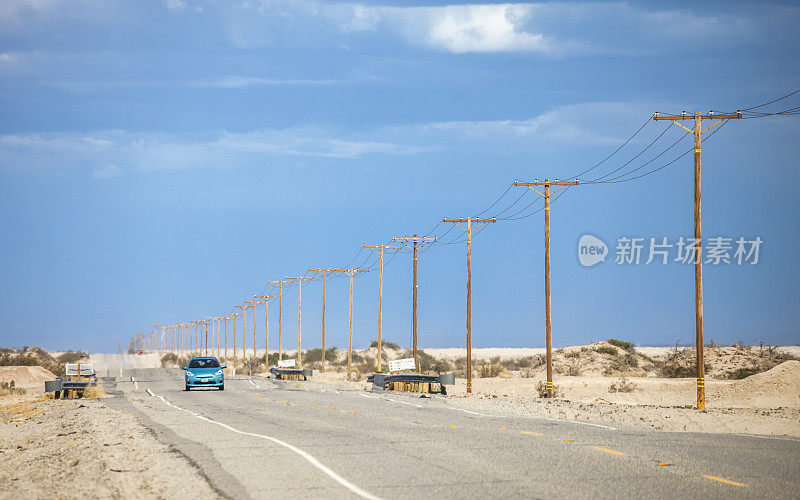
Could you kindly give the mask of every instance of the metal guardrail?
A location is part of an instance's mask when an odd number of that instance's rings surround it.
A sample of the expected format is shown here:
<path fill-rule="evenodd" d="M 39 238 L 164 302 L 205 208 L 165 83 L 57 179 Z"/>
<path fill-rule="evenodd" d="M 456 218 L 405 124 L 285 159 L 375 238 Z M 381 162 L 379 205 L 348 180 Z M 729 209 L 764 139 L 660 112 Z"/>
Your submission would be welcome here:
<path fill-rule="evenodd" d="M 271 367 L 269 370 L 278 380 L 308 380 L 313 374 L 313 370 L 309 369 L 287 368 Z"/>
<path fill-rule="evenodd" d="M 404 374 L 400 373 L 394 374 L 375 373 L 368 376 L 367 380 L 373 383 L 372 389 L 380 391 L 385 390 L 392 390 L 397 384 L 407 388 L 410 383 L 412 388 L 406 389 L 415 392 L 439 392 L 446 395 L 446 385 L 454 385 L 455 381 L 455 374 L 441 374 L 437 375 L 416 373 L 410 373 Z M 434 384 L 439 384 L 439 391 L 434 391 Z"/>
<path fill-rule="evenodd" d="M 60 399 L 62 394 L 67 398 L 70 391 L 74 391 L 75 395 L 80 398 L 88 387 L 96 384 L 95 380 L 76 381 L 59 378 L 52 381 L 45 381 L 45 392 L 54 392 L 54 399 Z"/>

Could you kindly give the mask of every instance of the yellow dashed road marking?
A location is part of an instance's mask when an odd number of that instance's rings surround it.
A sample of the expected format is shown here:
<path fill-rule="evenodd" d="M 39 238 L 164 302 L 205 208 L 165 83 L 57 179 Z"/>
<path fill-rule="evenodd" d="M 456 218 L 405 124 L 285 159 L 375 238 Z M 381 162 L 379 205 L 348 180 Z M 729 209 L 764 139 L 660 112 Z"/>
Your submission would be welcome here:
<path fill-rule="evenodd" d="M 572 438 L 568 438 L 566 439 L 565 440 L 565 441 L 570 442 L 574 441 L 573 440 Z"/>
<path fill-rule="evenodd" d="M 450 428 L 456 428 L 456 426 L 454 425 L 450 425 Z"/>
<path fill-rule="evenodd" d="M 702 475 L 702 477 L 720 482 L 727 484 L 743 487 L 748 487 L 748 485 L 746 484 L 740 483 L 710 475 Z"/>
<path fill-rule="evenodd" d="M 531 435 L 535 435 L 540 436 L 544 434 L 534 432 L 526 431 L 522 431 L 522 434 Z"/>
<path fill-rule="evenodd" d="M 612 454 L 625 456 L 626 454 L 621 452 L 605 448 L 595 446 L 594 448 L 600 451 L 601 451 Z"/>
<path fill-rule="evenodd" d="M 507 429 L 505 428 L 500 428 L 497 430 L 501 431 L 505 431 Z"/>

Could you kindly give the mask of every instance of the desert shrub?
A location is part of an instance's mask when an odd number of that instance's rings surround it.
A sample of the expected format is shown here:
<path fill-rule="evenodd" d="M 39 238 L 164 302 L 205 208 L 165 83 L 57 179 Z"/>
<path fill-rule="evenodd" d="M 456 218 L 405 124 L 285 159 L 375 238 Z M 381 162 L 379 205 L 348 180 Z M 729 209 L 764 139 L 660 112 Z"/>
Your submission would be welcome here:
<path fill-rule="evenodd" d="M 279 359 L 279 353 L 275 352 L 269 354 L 269 366 L 277 366 Z M 289 355 L 284 353 L 281 359 L 297 359 L 297 354 Z M 263 364 L 264 358 L 263 355 L 260 359 Z"/>
<path fill-rule="evenodd" d="M 632 392 L 638 389 L 638 386 L 636 384 L 629 381 L 623 377 L 616 381 L 612 382 L 609 387 L 608 392 L 611 393 L 618 393 L 616 392 L 628 393 Z"/>
<path fill-rule="evenodd" d="M 14 379 L 8 382 L 0 382 L 0 390 L 6 393 L 15 394 L 26 394 L 26 389 L 16 387 Z"/>
<path fill-rule="evenodd" d="M 431 370 L 438 373 L 447 373 L 453 371 L 454 367 L 453 363 L 446 359 L 439 359 L 433 366 Z"/>
<path fill-rule="evenodd" d="M 638 368 L 639 363 L 637 357 L 627 352 L 625 355 L 615 357 L 612 362 L 604 371 L 604 375 L 608 376 L 613 374 L 616 372 L 626 372 Z"/>
<path fill-rule="evenodd" d="M 321 362 L 322 358 L 322 348 L 314 348 L 306 351 L 304 357 L 304 362 L 310 363 Z M 326 363 L 336 359 L 338 350 L 336 346 L 325 349 L 325 355 Z"/>
<path fill-rule="evenodd" d="M 581 372 L 581 365 L 580 360 L 576 357 L 572 357 L 568 362 L 566 370 L 566 375 L 571 376 L 580 376 Z"/>
<path fill-rule="evenodd" d="M 264 358 L 263 356 L 261 357 L 253 357 L 247 358 L 241 368 L 243 372 L 245 372 L 249 375 L 260 373 L 265 371 Z"/>
<path fill-rule="evenodd" d="M 59 355 L 55 360 L 59 363 L 76 363 L 82 360 L 90 358 L 87 352 L 79 351 L 74 351 L 70 350 Z"/>
<path fill-rule="evenodd" d="M 570 351 L 572 352 L 567 352 L 565 355 L 566 358 L 579 358 L 581 355 L 581 351 Z"/>
<path fill-rule="evenodd" d="M 396 343 L 388 341 L 382 341 L 382 348 L 387 349 L 399 350 L 401 347 Z M 369 346 L 371 348 L 377 348 L 378 346 L 378 342 L 376 341 L 372 341 Z"/>
<path fill-rule="evenodd" d="M 658 370 L 659 376 L 667 378 L 689 378 L 696 377 L 697 371 L 697 363 L 686 364 L 682 364 L 678 362 L 666 362 L 659 365 Z M 711 364 L 706 364 L 704 365 L 706 373 L 711 370 Z"/>
<path fill-rule="evenodd" d="M 547 398 L 546 381 L 539 381 L 536 386 L 536 390 L 540 398 Z M 554 384 L 553 389 L 553 397 L 555 398 L 561 395 L 557 387 Z"/>
<path fill-rule="evenodd" d="M 735 380 L 740 380 L 761 372 L 762 370 L 757 367 L 753 367 L 751 368 L 739 368 L 733 371 L 729 372 L 725 374 L 725 378 Z"/>
<path fill-rule="evenodd" d="M 423 350 L 418 350 L 417 352 L 418 356 L 417 356 L 419 367 L 422 372 L 435 371 L 435 366 L 440 362 L 435 357 L 427 353 Z M 413 351 L 410 351 L 412 355 L 408 357 L 413 357 Z"/>
<path fill-rule="evenodd" d="M 627 351 L 632 352 L 635 348 L 634 344 L 630 342 L 623 341 L 616 339 L 608 339 L 607 342 L 612 345 L 620 348 Z"/>
<path fill-rule="evenodd" d="M 178 357 L 176 353 L 169 352 L 163 355 L 161 359 L 161 367 L 167 367 L 178 363 Z"/>
<path fill-rule="evenodd" d="M 795 356 L 786 352 L 781 351 L 773 353 L 773 357 L 778 364 L 787 361 L 792 360 L 796 360 L 800 361 L 800 357 Z"/>
<path fill-rule="evenodd" d="M 599 346 L 594 349 L 598 353 L 610 355 L 614 355 L 614 356 L 618 354 L 618 349 L 612 346 Z"/>
<path fill-rule="evenodd" d="M 657 361 L 651 357 L 646 355 L 639 352 L 637 352 L 636 355 L 641 358 L 653 364 L 657 364 Z"/>
<path fill-rule="evenodd" d="M 496 377 L 506 370 L 504 366 L 498 363 L 488 363 L 490 364 L 485 364 L 478 367 L 478 376 L 481 378 L 491 378 Z"/>
<path fill-rule="evenodd" d="M 527 356 L 529 357 L 505 359 L 499 363 L 504 366 L 508 371 L 522 370 L 526 368 L 530 368 L 532 366 L 533 356 Z"/>

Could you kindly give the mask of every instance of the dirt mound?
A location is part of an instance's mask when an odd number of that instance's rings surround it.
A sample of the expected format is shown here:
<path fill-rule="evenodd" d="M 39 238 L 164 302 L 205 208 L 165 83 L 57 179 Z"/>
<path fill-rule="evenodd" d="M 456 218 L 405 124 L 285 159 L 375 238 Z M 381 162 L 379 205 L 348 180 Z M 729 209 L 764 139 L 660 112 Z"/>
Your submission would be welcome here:
<path fill-rule="evenodd" d="M 13 381 L 16 388 L 31 388 L 44 390 L 44 382 L 47 380 L 54 380 L 57 376 L 40 366 L 0 366 L 0 382 L 5 382 L 9 383 Z"/>
<path fill-rule="evenodd" d="M 763 406 L 788 405 L 792 407 L 800 407 L 800 361 L 792 360 L 782 363 L 767 371 L 747 377 L 716 393 L 716 399 L 727 402 L 732 406 L 739 406 L 743 404 L 756 404 Z"/>

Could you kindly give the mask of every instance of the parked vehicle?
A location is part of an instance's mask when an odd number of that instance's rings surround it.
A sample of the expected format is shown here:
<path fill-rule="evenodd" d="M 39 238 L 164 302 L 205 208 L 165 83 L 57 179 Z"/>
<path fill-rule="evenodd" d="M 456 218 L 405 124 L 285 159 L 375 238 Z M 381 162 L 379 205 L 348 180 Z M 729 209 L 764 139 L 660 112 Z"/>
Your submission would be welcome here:
<path fill-rule="evenodd" d="M 189 361 L 188 365 L 182 368 L 185 372 L 185 390 L 188 391 L 194 387 L 216 387 L 220 390 L 224 390 L 224 377 L 223 370 L 227 365 L 221 365 L 216 357 L 194 357 Z"/>

